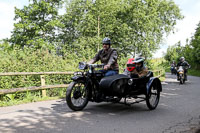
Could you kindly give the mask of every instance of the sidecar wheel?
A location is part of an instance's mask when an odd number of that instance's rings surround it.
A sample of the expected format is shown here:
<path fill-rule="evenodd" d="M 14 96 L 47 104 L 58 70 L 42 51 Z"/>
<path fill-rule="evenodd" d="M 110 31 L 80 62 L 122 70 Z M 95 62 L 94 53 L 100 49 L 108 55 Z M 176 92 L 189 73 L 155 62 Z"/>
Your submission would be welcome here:
<path fill-rule="evenodd" d="M 147 106 L 150 110 L 154 110 L 157 106 L 159 102 L 160 96 L 160 91 L 155 81 L 152 86 L 151 86 L 148 94 L 146 94 L 146 102 Z"/>
<path fill-rule="evenodd" d="M 115 103 L 119 103 L 121 101 L 122 97 L 115 97 L 113 102 Z"/>
<path fill-rule="evenodd" d="M 88 100 L 89 92 L 85 85 L 86 84 L 82 81 L 73 81 L 73 83 L 72 81 L 67 89 L 66 96 L 66 100 L 67 104 L 71 110 L 78 111 L 83 110 L 88 103 Z"/>

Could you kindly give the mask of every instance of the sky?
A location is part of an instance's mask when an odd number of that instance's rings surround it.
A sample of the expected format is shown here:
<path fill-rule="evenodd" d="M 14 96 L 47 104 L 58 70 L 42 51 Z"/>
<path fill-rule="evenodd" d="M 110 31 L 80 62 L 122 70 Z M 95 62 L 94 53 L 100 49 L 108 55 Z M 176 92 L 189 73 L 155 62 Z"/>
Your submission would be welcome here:
<path fill-rule="evenodd" d="M 168 46 L 173 45 L 179 41 L 181 41 L 181 44 L 184 46 L 187 38 L 190 39 L 193 35 L 195 32 L 196 27 L 197 29 L 197 25 L 200 21 L 200 0 L 174 0 L 174 2 L 178 5 L 181 10 L 181 12 L 184 16 L 184 19 L 179 21 L 177 21 L 177 23 L 175 27 L 175 32 L 174 34 L 172 33 L 166 37 L 162 43 L 161 49 L 157 51 L 154 55 L 155 58 L 163 56 L 163 53 L 165 53 L 167 49 Z M 21 8 L 19 9 L 23 8 L 24 5 L 28 5 L 29 1 L 30 0 L 0 0 L 0 40 L 5 38 L 9 38 L 11 34 L 11 32 L 14 26 L 14 7 Z"/>
<path fill-rule="evenodd" d="M 173 35 L 172 33 L 166 37 L 165 38 L 162 45 L 160 50 L 157 51 L 154 55 L 155 59 L 157 57 L 162 57 L 164 52 L 165 53 L 166 53 L 167 47 L 175 44 L 180 41 L 182 46 L 184 46 L 186 43 L 186 38 L 191 39 L 191 38 L 194 34 L 197 27 L 197 25 L 200 21 L 200 0 L 174 0 L 174 1 L 179 7 L 181 11 L 182 15 L 184 15 L 184 19 L 179 21 L 177 21 L 177 23 L 175 27 L 175 32 Z"/>

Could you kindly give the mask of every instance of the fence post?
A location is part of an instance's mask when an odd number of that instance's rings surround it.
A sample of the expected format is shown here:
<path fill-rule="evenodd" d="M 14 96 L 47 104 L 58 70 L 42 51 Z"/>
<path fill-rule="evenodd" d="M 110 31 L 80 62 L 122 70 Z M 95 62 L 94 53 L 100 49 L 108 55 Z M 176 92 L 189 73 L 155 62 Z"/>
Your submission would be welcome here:
<path fill-rule="evenodd" d="M 160 77 L 162 77 L 162 69 L 160 69 Z"/>
<path fill-rule="evenodd" d="M 41 81 L 41 86 L 45 86 L 45 76 L 44 75 L 40 75 Z M 46 90 L 42 90 L 42 96 L 45 97 L 46 97 Z"/>
<path fill-rule="evenodd" d="M 3 95 L 0 95 L 0 101 L 3 101 Z"/>

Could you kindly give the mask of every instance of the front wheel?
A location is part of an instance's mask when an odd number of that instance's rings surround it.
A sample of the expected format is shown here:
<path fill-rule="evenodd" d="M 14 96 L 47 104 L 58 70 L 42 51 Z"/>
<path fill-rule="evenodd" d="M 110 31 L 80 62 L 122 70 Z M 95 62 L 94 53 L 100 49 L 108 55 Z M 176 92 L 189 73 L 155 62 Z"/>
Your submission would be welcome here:
<path fill-rule="evenodd" d="M 182 75 L 180 75 L 180 84 L 183 84 L 184 83 L 184 79 Z"/>
<path fill-rule="evenodd" d="M 84 81 L 73 81 L 73 83 L 72 81 L 67 89 L 66 96 L 66 100 L 67 104 L 69 107 L 71 109 L 75 111 L 79 111 L 85 108 L 86 105 L 88 104 L 89 90 L 87 89 Z"/>
<path fill-rule="evenodd" d="M 154 110 L 157 106 L 159 102 L 160 96 L 160 91 L 156 83 L 154 82 L 152 86 L 151 86 L 148 94 L 146 94 L 146 102 L 147 106 L 150 110 Z"/>

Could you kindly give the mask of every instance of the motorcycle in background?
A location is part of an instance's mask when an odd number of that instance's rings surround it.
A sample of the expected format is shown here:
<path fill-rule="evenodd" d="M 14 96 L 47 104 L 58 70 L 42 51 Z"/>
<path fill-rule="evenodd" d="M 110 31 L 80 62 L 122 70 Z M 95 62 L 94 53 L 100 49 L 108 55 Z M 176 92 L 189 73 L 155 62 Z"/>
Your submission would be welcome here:
<path fill-rule="evenodd" d="M 180 82 L 180 84 L 184 84 L 185 82 L 185 74 L 183 66 L 179 66 L 178 71 L 177 69 L 178 74 L 178 78 Z"/>
<path fill-rule="evenodd" d="M 171 72 L 172 76 L 174 73 L 176 75 L 177 74 L 177 70 L 175 69 L 178 69 L 174 66 L 171 66 L 170 70 L 171 68 Z"/>

